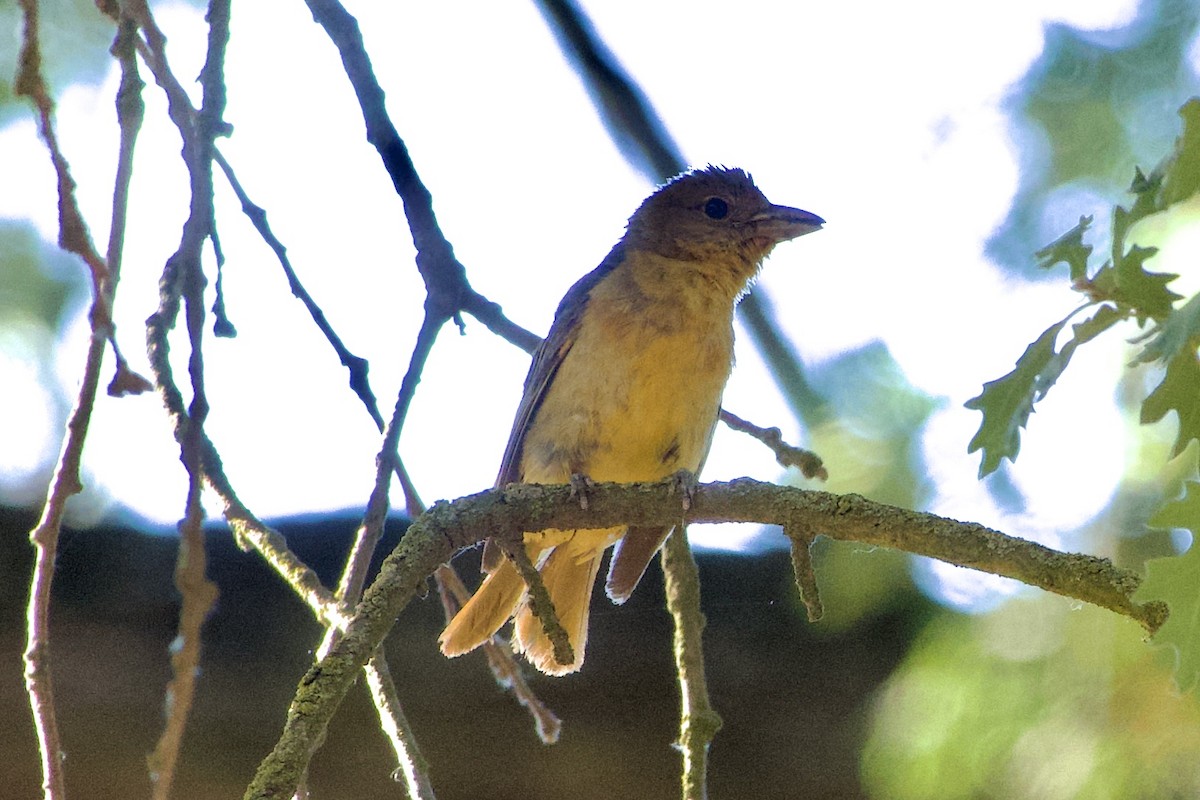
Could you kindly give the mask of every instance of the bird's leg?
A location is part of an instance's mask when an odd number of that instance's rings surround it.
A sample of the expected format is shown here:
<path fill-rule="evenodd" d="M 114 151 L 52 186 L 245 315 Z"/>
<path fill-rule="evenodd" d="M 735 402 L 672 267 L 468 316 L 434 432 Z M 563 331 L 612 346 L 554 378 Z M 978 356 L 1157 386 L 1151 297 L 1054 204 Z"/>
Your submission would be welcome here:
<path fill-rule="evenodd" d="M 690 510 L 693 498 L 699 486 L 698 478 L 696 474 L 686 469 L 681 469 L 667 479 L 671 482 L 672 492 L 678 492 L 682 497 L 682 507 L 685 512 Z"/>
<path fill-rule="evenodd" d="M 570 496 L 573 498 L 578 498 L 581 510 L 587 510 L 589 506 L 588 496 L 591 489 L 595 484 L 588 476 L 582 473 L 572 473 L 568 481 L 570 488 Z"/>

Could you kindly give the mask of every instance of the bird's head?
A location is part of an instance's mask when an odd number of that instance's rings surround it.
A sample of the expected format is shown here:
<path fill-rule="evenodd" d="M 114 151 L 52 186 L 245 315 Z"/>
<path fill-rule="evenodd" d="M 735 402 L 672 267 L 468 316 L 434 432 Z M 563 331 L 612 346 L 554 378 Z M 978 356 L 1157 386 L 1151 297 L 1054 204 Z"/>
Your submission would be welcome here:
<path fill-rule="evenodd" d="M 744 170 L 711 166 L 682 174 L 661 187 L 644 201 L 628 222 L 625 240 L 627 246 L 649 250 L 670 258 L 687 261 L 734 261 L 745 267 L 747 280 L 754 274 L 762 260 L 777 244 L 820 229 L 825 221 L 815 214 L 795 208 L 772 204 Z"/>

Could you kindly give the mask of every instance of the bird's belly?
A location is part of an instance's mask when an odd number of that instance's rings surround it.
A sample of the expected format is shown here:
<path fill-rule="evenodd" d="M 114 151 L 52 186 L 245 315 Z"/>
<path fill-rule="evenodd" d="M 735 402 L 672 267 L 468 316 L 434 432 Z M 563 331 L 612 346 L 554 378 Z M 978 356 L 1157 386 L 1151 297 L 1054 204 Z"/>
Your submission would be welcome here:
<path fill-rule="evenodd" d="M 727 322 L 722 328 L 667 332 L 641 329 L 609 330 L 584 330 L 560 366 L 526 437 L 522 463 L 525 482 L 554 483 L 567 481 L 572 474 L 583 474 L 596 481 L 655 481 L 682 469 L 697 472 L 707 453 L 732 359 L 732 335 Z"/>

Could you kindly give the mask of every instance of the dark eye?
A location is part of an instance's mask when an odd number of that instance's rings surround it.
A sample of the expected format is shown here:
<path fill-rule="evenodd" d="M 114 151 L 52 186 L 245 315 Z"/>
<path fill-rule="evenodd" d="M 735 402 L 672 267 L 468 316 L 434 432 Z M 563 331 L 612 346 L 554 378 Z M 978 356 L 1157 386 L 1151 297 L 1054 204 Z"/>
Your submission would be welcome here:
<path fill-rule="evenodd" d="M 705 215 L 711 219 L 717 220 L 724 219 L 728 214 L 729 210 L 728 203 L 719 197 L 711 197 L 705 203 L 703 207 Z"/>

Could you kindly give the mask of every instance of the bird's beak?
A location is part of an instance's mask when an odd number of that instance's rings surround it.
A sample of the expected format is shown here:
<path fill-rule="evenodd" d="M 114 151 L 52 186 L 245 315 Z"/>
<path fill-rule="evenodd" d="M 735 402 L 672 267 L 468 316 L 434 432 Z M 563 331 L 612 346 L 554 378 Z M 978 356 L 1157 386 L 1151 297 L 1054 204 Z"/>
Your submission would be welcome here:
<path fill-rule="evenodd" d="M 786 206 L 773 205 L 749 219 L 754 228 L 756 239 L 770 240 L 771 244 L 775 244 L 793 239 L 820 229 L 826 221 L 813 213 Z"/>

